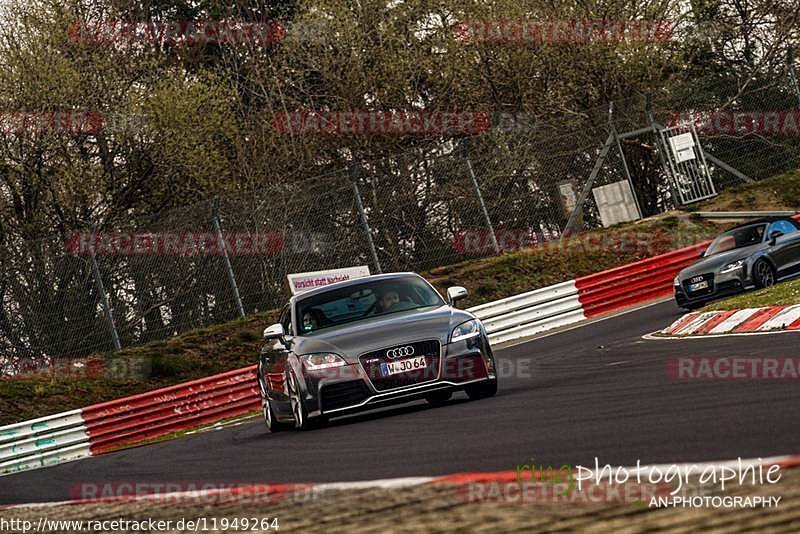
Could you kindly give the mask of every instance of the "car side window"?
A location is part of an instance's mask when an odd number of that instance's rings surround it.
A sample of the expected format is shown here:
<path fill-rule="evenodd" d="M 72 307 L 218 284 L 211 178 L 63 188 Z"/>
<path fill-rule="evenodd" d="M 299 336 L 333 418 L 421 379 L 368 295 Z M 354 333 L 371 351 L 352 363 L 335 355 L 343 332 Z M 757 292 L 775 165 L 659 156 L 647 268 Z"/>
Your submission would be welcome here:
<path fill-rule="evenodd" d="M 797 231 L 797 228 L 792 222 L 784 220 L 780 220 L 772 223 L 770 234 L 775 231 L 779 231 L 785 235 Z"/>
<path fill-rule="evenodd" d="M 290 310 L 290 305 L 286 305 L 281 312 L 279 322 L 283 326 L 284 332 L 288 335 L 294 335 L 292 325 Z"/>

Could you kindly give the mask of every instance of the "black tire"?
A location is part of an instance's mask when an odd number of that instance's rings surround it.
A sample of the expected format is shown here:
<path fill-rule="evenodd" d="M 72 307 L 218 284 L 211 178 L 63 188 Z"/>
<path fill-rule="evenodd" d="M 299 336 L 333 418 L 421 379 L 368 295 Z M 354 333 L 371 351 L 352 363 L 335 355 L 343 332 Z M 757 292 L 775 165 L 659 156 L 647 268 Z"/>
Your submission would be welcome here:
<path fill-rule="evenodd" d="M 270 433 L 274 433 L 283 430 L 287 429 L 289 425 L 279 422 L 276 418 L 266 391 L 265 385 L 263 381 L 263 376 L 261 370 L 261 366 L 259 365 L 258 381 L 262 407 L 262 415 L 265 426 Z"/>
<path fill-rule="evenodd" d="M 294 421 L 294 428 L 297 430 L 307 430 L 311 427 L 307 411 L 299 387 L 299 383 L 296 378 L 294 372 L 290 370 L 287 377 L 287 388 Z"/>
<path fill-rule="evenodd" d="M 496 379 L 468 386 L 465 389 L 466 394 L 470 400 L 477 400 L 495 396 L 498 390 L 498 384 Z"/>
<path fill-rule="evenodd" d="M 776 284 L 776 272 L 772 265 L 766 259 L 760 259 L 753 265 L 753 281 L 756 287 L 760 289 L 770 287 Z"/>
<path fill-rule="evenodd" d="M 432 406 L 438 406 L 443 404 L 450 400 L 452 396 L 452 391 L 445 390 L 443 391 L 438 391 L 430 393 L 425 396 L 425 400 Z"/>

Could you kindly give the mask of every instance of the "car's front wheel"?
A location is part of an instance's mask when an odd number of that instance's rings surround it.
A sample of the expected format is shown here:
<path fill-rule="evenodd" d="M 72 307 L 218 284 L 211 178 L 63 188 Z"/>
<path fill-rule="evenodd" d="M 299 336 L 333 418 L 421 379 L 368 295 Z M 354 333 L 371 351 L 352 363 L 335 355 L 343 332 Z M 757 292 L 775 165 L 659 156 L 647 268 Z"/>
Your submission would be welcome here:
<path fill-rule="evenodd" d="M 261 399 L 262 409 L 262 414 L 267 430 L 272 433 L 286 429 L 287 425 L 278 421 L 276 418 L 269 399 L 264 382 L 261 370 L 259 369 L 258 381 Z"/>
<path fill-rule="evenodd" d="M 470 400 L 477 400 L 495 396 L 498 390 L 498 384 L 496 379 L 491 380 L 472 385 L 466 387 L 465 392 Z"/>
<path fill-rule="evenodd" d="M 287 379 L 287 386 L 289 399 L 294 422 L 295 429 L 300 430 L 305 430 L 309 428 L 309 420 L 306 408 L 302 396 L 298 382 L 293 371 L 289 371 Z"/>
<path fill-rule="evenodd" d="M 776 274 L 774 269 L 770 263 L 764 259 L 760 259 L 753 265 L 753 281 L 757 288 L 765 288 L 773 286 L 776 281 Z"/>
<path fill-rule="evenodd" d="M 694 303 L 689 303 L 679 304 L 679 306 L 688 311 L 693 311 L 701 308 L 705 306 L 706 303 L 702 302 L 698 302 Z"/>

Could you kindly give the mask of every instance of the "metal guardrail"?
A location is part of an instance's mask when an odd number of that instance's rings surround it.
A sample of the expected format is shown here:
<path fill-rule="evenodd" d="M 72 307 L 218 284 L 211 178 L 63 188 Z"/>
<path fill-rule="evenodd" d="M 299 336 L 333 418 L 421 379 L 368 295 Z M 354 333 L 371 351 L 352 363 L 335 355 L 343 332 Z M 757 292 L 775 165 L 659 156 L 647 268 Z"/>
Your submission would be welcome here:
<path fill-rule="evenodd" d="M 796 211 L 721 211 L 717 212 L 693 212 L 698 216 L 702 218 L 713 219 L 749 219 L 765 217 L 791 217 L 795 215 Z"/>
<path fill-rule="evenodd" d="M 256 410 L 260 405 L 255 378 L 255 365 L 245 368 L 170 387 L 33 420 L 0 427 L 0 475 L 62 463 L 102 453 L 192 427 Z"/>
<path fill-rule="evenodd" d="M 0 474 L 7 474 L 19 471 L 52 465 L 89 456 L 89 439 L 80 409 L 0 427 Z"/>
<path fill-rule="evenodd" d="M 491 342 L 497 344 L 511 341 L 577 322 L 585 319 L 582 306 L 579 300 L 579 293 L 574 280 L 562 283 L 471 308 L 467 310 L 475 314 L 483 323 Z"/>
<path fill-rule="evenodd" d="M 581 277 L 575 281 L 579 291 L 579 297 L 587 317 L 593 317 L 639 303 L 656 299 L 673 294 L 673 279 L 682 269 L 699 260 L 699 253 L 707 248 L 710 242 L 704 242 L 698 244 L 599 273 Z"/>

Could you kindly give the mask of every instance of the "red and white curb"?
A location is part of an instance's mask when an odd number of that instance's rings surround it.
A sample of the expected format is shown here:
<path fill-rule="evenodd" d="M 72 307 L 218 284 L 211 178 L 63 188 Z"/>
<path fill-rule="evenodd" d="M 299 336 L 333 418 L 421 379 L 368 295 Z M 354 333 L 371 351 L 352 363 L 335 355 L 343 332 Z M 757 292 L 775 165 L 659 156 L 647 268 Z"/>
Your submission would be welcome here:
<path fill-rule="evenodd" d="M 654 334 L 655 337 L 687 337 L 744 334 L 767 333 L 782 331 L 795 331 L 800 330 L 800 304 L 791 306 L 778 306 L 719 311 L 689 313 L 677 320 L 668 327 Z"/>
<path fill-rule="evenodd" d="M 136 502 L 169 503 L 195 501 L 210 504 L 215 502 L 230 503 L 238 498 L 243 502 L 254 502 L 250 498 L 272 496 L 278 498 L 291 492 L 312 491 L 317 494 L 329 491 L 339 491 L 373 489 L 402 489 L 434 484 L 444 484 L 456 486 L 467 486 L 471 484 L 504 483 L 515 483 L 521 475 L 518 471 L 501 471 L 499 472 L 468 472 L 434 477 L 422 476 L 333 483 L 303 483 L 249 484 L 238 487 L 177 492 L 118 496 L 50 502 L 0 506 L 0 510 L 28 508 L 45 508 L 70 505 L 95 505 Z M 691 467 L 696 468 L 695 473 L 704 472 L 713 468 L 716 475 L 722 473 L 723 469 L 758 467 L 768 468 L 774 466 L 784 469 L 800 467 L 800 454 L 763 458 L 727 460 L 718 462 L 694 462 L 670 464 L 642 464 L 641 469 L 659 470 L 663 472 L 676 468 L 682 471 Z M 602 466 L 594 474 L 599 477 L 609 471 Z M 622 468 L 630 471 L 638 469 L 631 466 L 626 468 L 611 467 L 612 473 Z M 526 476 L 531 477 L 530 471 L 525 471 Z M 589 469 L 586 465 L 582 469 Z"/>

